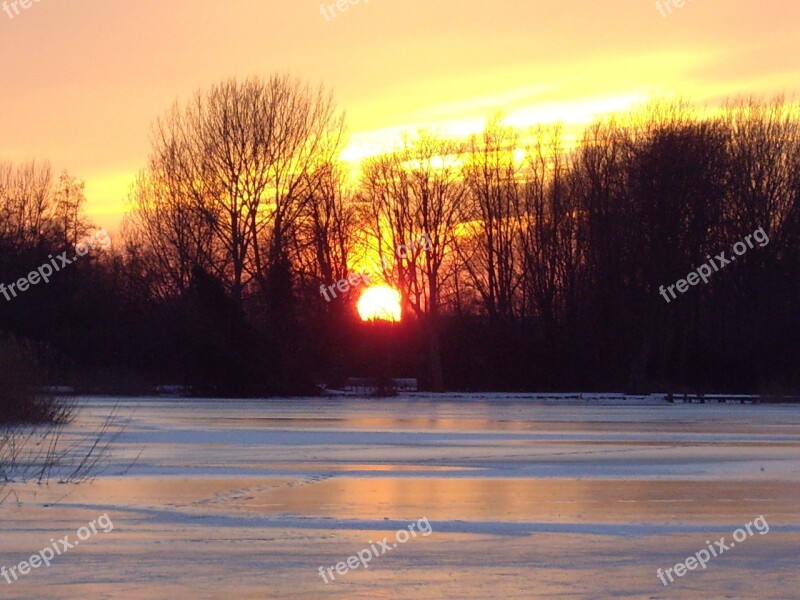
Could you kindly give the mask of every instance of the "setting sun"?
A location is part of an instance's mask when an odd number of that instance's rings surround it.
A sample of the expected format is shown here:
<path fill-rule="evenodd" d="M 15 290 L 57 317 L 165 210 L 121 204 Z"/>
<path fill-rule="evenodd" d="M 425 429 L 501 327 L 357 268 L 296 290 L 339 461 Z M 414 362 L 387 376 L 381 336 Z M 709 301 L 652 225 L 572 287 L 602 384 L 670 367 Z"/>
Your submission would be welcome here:
<path fill-rule="evenodd" d="M 367 321 L 380 320 L 394 322 L 399 322 L 401 319 L 401 297 L 398 291 L 388 286 L 375 286 L 365 290 L 359 299 L 357 306 L 358 313 L 362 320 Z"/>

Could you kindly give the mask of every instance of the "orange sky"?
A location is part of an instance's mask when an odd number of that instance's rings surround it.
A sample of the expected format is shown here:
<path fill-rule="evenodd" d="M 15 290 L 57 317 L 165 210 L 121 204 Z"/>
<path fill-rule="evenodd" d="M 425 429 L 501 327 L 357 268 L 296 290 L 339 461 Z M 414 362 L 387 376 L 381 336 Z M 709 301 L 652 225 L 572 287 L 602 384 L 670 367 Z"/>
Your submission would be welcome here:
<path fill-rule="evenodd" d="M 377 151 L 405 128 L 428 126 L 459 132 L 475 131 L 492 114 L 502 110 L 517 125 L 560 120 L 577 126 L 605 112 L 621 110 L 656 96 L 680 95 L 702 103 L 716 103 L 727 95 L 787 93 L 790 97 L 800 91 L 800 6 L 791 0 L 692 0 L 663 18 L 652 0 L 365 0 L 328 22 L 321 14 L 319 0 L 41 0 L 12 18 L 0 11 L 0 159 L 43 158 L 87 181 L 88 212 L 96 224 L 115 230 L 132 177 L 146 162 L 150 124 L 177 98 L 186 99 L 197 89 L 227 78 L 284 71 L 330 86 L 348 115 L 350 145 L 345 154 L 351 158 Z"/>

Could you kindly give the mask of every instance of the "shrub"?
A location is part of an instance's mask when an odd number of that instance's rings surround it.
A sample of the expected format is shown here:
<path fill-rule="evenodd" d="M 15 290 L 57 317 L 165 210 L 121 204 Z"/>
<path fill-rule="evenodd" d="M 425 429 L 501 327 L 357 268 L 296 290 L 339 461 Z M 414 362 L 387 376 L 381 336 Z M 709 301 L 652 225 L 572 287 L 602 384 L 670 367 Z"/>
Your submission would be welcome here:
<path fill-rule="evenodd" d="M 28 345 L 13 338 L 0 337 L 0 427 L 21 424 L 63 424 L 68 422 L 73 414 L 73 406 L 71 402 L 44 392 L 45 379 L 32 350 Z"/>

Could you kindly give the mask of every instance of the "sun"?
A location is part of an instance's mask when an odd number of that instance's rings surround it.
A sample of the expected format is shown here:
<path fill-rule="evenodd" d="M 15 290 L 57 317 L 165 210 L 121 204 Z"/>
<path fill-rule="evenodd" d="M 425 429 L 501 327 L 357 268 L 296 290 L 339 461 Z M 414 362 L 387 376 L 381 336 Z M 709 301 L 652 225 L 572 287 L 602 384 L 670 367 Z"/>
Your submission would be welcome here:
<path fill-rule="evenodd" d="M 398 291 L 388 286 L 375 286 L 366 289 L 359 298 L 357 305 L 358 313 L 362 320 L 366 321 L 383 320 L 381 321 L 399 322 L 401 319 L 401 296 Z"/>

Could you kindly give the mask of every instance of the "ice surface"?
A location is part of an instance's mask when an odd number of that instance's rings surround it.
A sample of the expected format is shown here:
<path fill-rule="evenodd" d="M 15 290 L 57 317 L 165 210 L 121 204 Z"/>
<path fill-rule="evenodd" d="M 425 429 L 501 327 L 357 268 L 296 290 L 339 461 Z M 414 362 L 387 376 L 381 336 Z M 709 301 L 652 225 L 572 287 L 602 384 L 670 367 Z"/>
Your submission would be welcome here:
<path fill-rule="evenodd" d="M 116 403 L 131 423 L 114 445 L 112 462 L 94 483 L 85 485 L 14 485 L 15 495 L 0 508 L 0 565 L 10 567 L 107 512 L 115 531 L 98 535 L 10 585 L 0 578 L 0 598 L 119 598 L 123 599 L 270 598 L 798 598 L 796 558 L 800 534 L 800 407 L 785 405 L 671 405 L 651 396 L 632 400 L 617 396 L 415 395 L 382 400 L 343 398 L 308 399 L 220 400 L 87 398 L 80 417 L 66 432 L 67 444 L 97 427 Z M 763 514 L 770 526 L 769 534 L 754 536 L 665 588 L 656 576 L 656 568 L 667 568 Z M 318 573 L 319 566 L 330 567 L 424 516 L 435 532 L 419 537 L 326 585 Z"/>

